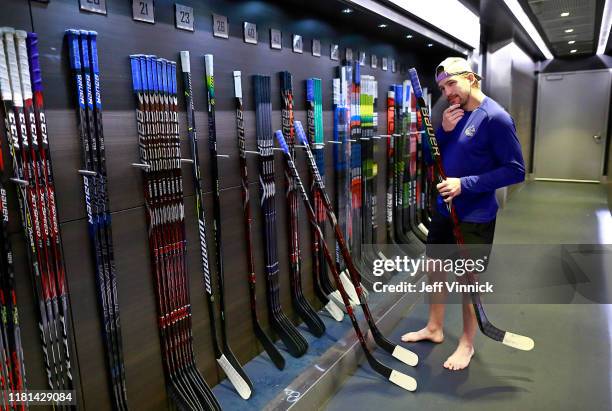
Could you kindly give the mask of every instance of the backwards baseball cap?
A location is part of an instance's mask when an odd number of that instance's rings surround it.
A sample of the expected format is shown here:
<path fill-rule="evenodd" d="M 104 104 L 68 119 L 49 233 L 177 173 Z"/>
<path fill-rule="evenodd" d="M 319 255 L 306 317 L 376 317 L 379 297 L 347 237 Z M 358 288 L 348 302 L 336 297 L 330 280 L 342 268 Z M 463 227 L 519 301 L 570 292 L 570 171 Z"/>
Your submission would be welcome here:
<path fill-rule="evenodd" d="M 482 77 L 477 74 L 473 72 L 469 64 L 466 59 L 458 57 L 448 57 L 438 65 L 435 72 L 435 78 L 437 83 L 449 77 L 456 75 L 471 73 L 480 81 Z"/>

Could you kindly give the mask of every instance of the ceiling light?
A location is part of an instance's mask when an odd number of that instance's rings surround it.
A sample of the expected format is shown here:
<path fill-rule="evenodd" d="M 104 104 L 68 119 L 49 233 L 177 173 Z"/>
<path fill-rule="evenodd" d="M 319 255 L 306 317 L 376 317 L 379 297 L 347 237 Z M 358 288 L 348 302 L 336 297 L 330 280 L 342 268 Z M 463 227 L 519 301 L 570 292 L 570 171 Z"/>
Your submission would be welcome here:
<path fill-rule="evenodd" d="M 413 38 L 413 35 L 409 34 L 408 35 L 407 33 L 406 38 L 409 39 Z"/>
<path fill-rule="evenodd" d="M 547 59 L 553 59 L 553 56 L 535 27 L 521 6 L 518 0 L 504 0 L 504 2 L 509 9 L 522 26 L 545 57 Z"/>
<path fill-rule="evenodd" d="M 433 47 L 433 43 L 429 43 L 428 42 L 427 47 Z"/>
<path fill-rule="evenodd" d="M 600 55 L 604 54 L 608 40 L 609 35 L 611 30 L 612 20 L 612 0 L 606 0 L 602 17 L 599 36 L 598 45 L 597 49 L 596 54 Z"/>
<path fill-rule="evenodd" d="M 570 45 L 575 43 L 575 40 L 571 40 L 567 42 L 569 43 L 567 44 L 571 44 Z"/>
<path fill-rule="evenodd" d="M 344 10 L 343 8 L 341 12 L 345 14 L 349 14 L 353 12 L 354 11 L 350 8 L 345 8 Z"/>
<path fill-rule="evenodd" d="M 381 28 L 386 28 L 387 26 L 387 24 L 383 23 L 381 24 L 379 24 L 378 27 Z"/>
<path fill-rule="evenodd" d="M 568 29 L 565 29 L 564 32 L 567 33 L 571 33 L 575 30 L 572 28 Z"/>
<path fill-rule="evenodd" d="M 571 52 L 569 53 L 575 53 L 579 50 L 575 49 L 573 49 L 569 51 Z"/>
<path fill-rule="evenodd" d="M 480 45 L 481 29 L 480 17 L 464 5 L 465 1 L 449 0 L 420 1 L 414 0 L 387 0 L 383 1 L 363 0 L 350 0 L 350 3 L 359 4 L 381 15 L 385 13 L 379 3 L 390 3 L 438 29 L 473 48 L 478 49 Z M 403 25 L 412 32 L 421 34 L 438 43 L 460 52 L 463 47 L 453 43 L 454 39 L 447 43 L 447 39 L 416 25 L 412 25 L 408 19 L 404 20 L 399 12 L 391 11 L 389 15 L 385 16 L 389 21 L 393 21 Z"/>
<path fill-rule="evenodd" d="M 562 17 L 566 17 L 570 15 L 570 13 L 568 12 L 563 12 L 559 15 Z"/>

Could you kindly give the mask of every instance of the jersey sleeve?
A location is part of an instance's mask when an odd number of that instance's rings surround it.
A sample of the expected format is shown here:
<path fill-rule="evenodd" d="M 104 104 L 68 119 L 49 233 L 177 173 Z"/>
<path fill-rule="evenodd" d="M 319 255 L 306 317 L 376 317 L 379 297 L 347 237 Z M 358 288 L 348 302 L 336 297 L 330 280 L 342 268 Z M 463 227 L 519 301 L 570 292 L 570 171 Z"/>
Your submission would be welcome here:
<path fill-rule="evenodd" d="M 499 188 L 524 181 L 525 175 L 525 168 L 520 143 L 517 136 L 515 126 L 512 118 L 508 115 L 503 116 L 495 116 L 489 119 L 487 126 L 489 145 L 497 167 L 492 170 L 479 175 L 461 177 L 461 185 L 462 191 L 473 193 L 478 193 L 494 191 Z"/>

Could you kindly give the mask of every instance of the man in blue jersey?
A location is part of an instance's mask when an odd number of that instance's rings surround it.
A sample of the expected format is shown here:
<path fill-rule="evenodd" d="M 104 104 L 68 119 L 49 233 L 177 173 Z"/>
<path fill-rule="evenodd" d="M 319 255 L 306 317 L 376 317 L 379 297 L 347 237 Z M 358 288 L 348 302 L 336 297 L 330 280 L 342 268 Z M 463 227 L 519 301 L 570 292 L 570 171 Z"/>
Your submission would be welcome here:
<path fill-rule="evenodd" d="M 480 76 L 474 73 L 465 59 L 453 57 L 444 60 L 436 69 L 435 76 L 438 86 L 450 105 L 443 113 L 442 124 L 436 133 L 444 168 L 448 178 L 438 185 L 437 211 L 432 218 L 428 235 L 426 253 L 429 259 L 442 259 L 448 256 L 449 248 L 456 248 L 452 225 L 446 203 L 452 202 L 457 212 L 465 244 L 479 244 L 477 255 L 471 254 L 470 258 L 488 258 L 493 240 L 498 206 L 495 196 L 496 189 L 524 181 L 525 172 L 523 158 L 513 119 L 501 106 L 480 90 Z M 444 367 L 450 370 L 459 370 L 467 367 L 474 353 L 473 341 L 478 327 L 476 318 L 469 294 L 463 294 L 463 332 L 456 350 L 444 363 Z M 430 295 L 429 321 L 424 329 L 402 335 L 402 342 L 412 342 L 426 340 L 441 344 L 444 338 L 443 327 L 446 292 L 442 291 Z M 428 272 L 430 282 L 446 281 L 446 272 Z M 430 151 L 425 138 L 423 140 L 427 157 Z"/>

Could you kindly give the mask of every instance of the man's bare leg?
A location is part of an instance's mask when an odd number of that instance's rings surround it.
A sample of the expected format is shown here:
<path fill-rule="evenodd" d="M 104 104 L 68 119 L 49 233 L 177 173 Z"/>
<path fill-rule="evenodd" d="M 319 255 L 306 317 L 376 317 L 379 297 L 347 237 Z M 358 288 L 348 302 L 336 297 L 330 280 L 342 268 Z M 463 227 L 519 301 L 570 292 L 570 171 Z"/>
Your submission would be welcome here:
<path fill-rule="evenodd" d="M 478 325 L 471 299 L 468 293 L 464 293 L 463 298 L 462 310 L 463 312 L 463 333 L 459 340 L 458 346 L 453 354 L 447 359 L 443 365 L 446 368 L 450 370 L 459 370 L 467 368 L 474 353 L 474 348 L 473 344 Z"/>
<path fill-rule="evenodd" d="M 433 292 L 429 294 L 430 301 L 429 312 L 429 319 L 427 325 L 421 330 L 404 334 L 400 339 L 404 342 L 414 342 L 426 340 L 436 343 L 441 343 L 444 339 L 443 328 L 445 309 L 446 291 L 446 287 L 443 287 L 441 292 Z M 446 280 L 446 272 L 432 272 L 428 274 L 429 284 L 437 282 L 442 282 Z"/>

